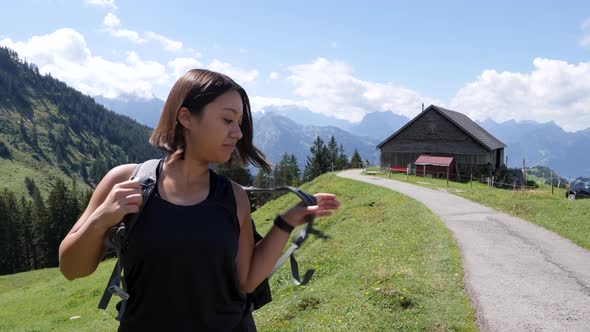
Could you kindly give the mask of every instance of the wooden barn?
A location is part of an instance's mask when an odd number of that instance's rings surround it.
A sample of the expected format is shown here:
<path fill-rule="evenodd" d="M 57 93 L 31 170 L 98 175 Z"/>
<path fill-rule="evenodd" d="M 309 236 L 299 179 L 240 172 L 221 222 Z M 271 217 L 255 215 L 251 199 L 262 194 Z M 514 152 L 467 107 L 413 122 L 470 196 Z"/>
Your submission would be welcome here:
<path fill-rule="evenodd" d="M 435 176 L 439 177 L 442 172 L 446 178 L 447 170 L 452 177 L 464 175 L 468 176 L 469 168 L 475 165 L 487 165 L 494 169 L 504 166 L 504 149 L 506 145 L 485 130 L 464 114 L 450 110 L 434 105 L 430 105 L 405 125 L 382 142 L 377 147 L 380 151 L 380 167 L 405 168 L 409 163 L 414 167 L 421 156 L 428 162 L 428 156 L 446 157 L 445 165 L 433 163 L 430 167 L 437 170 Z M 424 161 L 420 164 L 424 166 Z"/>

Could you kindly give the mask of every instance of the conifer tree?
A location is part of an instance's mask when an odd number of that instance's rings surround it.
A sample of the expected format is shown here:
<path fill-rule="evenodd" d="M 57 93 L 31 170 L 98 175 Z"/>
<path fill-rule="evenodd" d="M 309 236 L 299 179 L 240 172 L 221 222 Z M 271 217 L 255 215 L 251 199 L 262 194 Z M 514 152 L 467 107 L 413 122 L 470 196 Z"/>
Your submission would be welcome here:
<path fill-rule="evenodd" d="M 250 185 L 252 184 L 252 177 L 249 169 L 241 166 L 238 162 L 233 162 L 228 165 L 217 165 L 216 172 L 221 175 L 225 176 L 230 179 L 243 186 Z"/>
<path fill-rule="evenodd" d="M 342 144 L 340 144 L 338 157 L 336 158 L 336 162 L 335 169 L 337 170 L 341 170 L 349 168 L 349 162 L 348 158 L 344 152 L 344 149 Z"/>
<path fill-rule="evenodd" d="M 256 211 L 259 207 L 265 204 L 269 201 L 275 198 L 278 195 L 268 192 L 260 192 L 249 196 L 251 209 L 252 211 Z M 264 188 L 273 187 L 273 178 L 271 174 L 263 169 L 259 169 L 254 179 L 253 184 L 255 187 Z"/>
<path fill-rule="evenodd" d="M 20 236 L 22 245 L 21 248 L 22 251 L 21 254 L 23 261 L 23 270 L 29 270 L 34 268 L 34 261 L 33 236 L 33 227 L 32 223 L 33 217 L 33 207 L 31 201 L 27 200 L 24 196 L 21 196 L 19 207 L 21 211 L 21 220 L 20 218 L 21 225 L 20 229 L 21 233 Z"/>
<path fill-rule="evenodd" d="M 9 214 L 7 206 L 5 197 L 8 191 L 6 189 L 0 193 L 0 275 L 7 274 L 9 273 L 8 249 L 10 238 L 9 236 L 10 232 L 10 225 Z"/>
<path fill-rule="evenodd" d="M 321 138 L 318 135 L 310 148 L 311 155 L 307 155 L 307 161 L 303 177 L 304 183 L 312 180 L 318 176 L 329 171 L 331 166 L 329 162 L 329 152 L 326 146 Z"/>
<path fill-rule="evenodd" d="M 22 117 L 21 116 L 19 126 L 21 137 L 23 141 L 28 143 L 29 141 L 29 140 L 26 128 L 24 124 L 24 121 Z"/>
<path fill-rule="evenodd" d="M 298 186 L 300 183 L 301 176 L 301 172 L 295 155 L 291 154 L 287 161 L 288 177 L 290 185 L 294 186 Z"/>
<path fill-rule="evenodd" d="M 10 274 L 18 271 L 19 265 L 19 241 L 18 237 L 19 231 L 19 226 L 20 213 L 14 193 L 5 188 L 3 192 L 0 195 L 0 274 Z"/>
<path fill-rule="evenodd" d="M 54 267 L 58 265 L 58 249 L 61 241 L 74 224 L 78 216 L 71 200 L 71 195 L 63 180 L 57 179 L 47 199 L 47 214 L 46 235 L 45 235 L 47 246 L 47 266 Z"/>
<path fill-rule="evenodd" d="M 336 169 L 336 165 L 339 153 L 338 144 L 337 144 L 334 136 L 332 135 L 329 142 L 327 146 L 329 160 L 330 166 L 332 171 Z"/>
<path fill-rule="evenodd" d="M 298 186 L 299 182 L 300 172 L 295 155 L 294 154 L 290 155 L 286 153 L 284 153 L 281 160 L 275 167 L 273 172 L 273 176 L 274 184 L 278 186 L 283 185 Z"/>
<path fill-rule="evenodd" d="M 45 233 L 47 226 L 47 217 L 45 204 L 37 187 L 35 187 L 32 194 L 32 218 L 31 222 L 32 232 L 32 258 L 33 262 L 32 268 L 35 269 L 46 266 L 46 251 L 47 245 Z"/>
<path fill-rule="evenodd" d="M 32 131 L 31 144 L 35 149 L 38 149 L 39 148 L 38 141 L 38 135 L 36 123 L 33 121 L 32 127 Z"/>
<path fill-rule="evenodd" d="M 354 168 L 362 168 L 363 163 L 361 158 L 356 148 L 355 149 L 353 155 L 351 159 L 351 167 Z"/>

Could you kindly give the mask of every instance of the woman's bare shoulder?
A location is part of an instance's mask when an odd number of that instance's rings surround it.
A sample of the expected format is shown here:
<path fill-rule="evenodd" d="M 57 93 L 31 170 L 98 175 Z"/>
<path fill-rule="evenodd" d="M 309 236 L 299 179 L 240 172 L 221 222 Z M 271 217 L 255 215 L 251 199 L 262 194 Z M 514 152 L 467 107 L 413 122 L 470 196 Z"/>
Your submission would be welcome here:
<path fill-rule="evenodd" d="M 119 183 L 128 180 L 131 176 L 138 165 L 139 164 L 123 164 L 113 168 L 105 175 L 104 179 L 111 183 Z"/>

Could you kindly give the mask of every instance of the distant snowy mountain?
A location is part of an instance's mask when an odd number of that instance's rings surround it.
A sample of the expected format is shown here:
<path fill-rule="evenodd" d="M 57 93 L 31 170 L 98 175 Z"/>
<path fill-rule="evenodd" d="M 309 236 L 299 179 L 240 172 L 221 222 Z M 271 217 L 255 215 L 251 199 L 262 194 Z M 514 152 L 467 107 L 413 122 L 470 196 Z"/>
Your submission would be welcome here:
<path fill-rule="evenodd" d="M 334 126 L 345 130 L 353 126 L 352 122 L 324 115 L 320 113 L 312 112 L 308 108 L 296 106 L 269 106 L 264 108 L 265 114 L 272 113 L 286 117 L 299 124 L 307 126 Z"/>
<path fill-rule="evenodd" d="M 100 96 L 95 96 L 94 98 L 96 102 L 117 113 L 126 115 L 140 123 L 153 128 L 157 125 L 165 102 L 156 98 L 147 100 L 145 99 L 139 99 L 135 97 L 111 99 Z"/>
<path fill-rule="evenodd" d="M 310 147 L 315 138 L 319 135 L 326 144 L 333 134 L 338 144 L 342 144 L 346 154 L 350 158 L 356 148 L 361 157 L 372 163 L 378 163 L 379 159 L 378 149 L 376 151 L 377 140 L 367 137 L 360 137 L 336 127 L 324 126 L 307 126 L 298 124 L 286 117 L 270 112 L 258 118 L 254 123 L 254 142 L 267 156 L 270 161 L 275 162 L 279 161 L 281 157 L 284 153 L 294 154 L 302 168 L 305 164 Z"/>
<path fill-rule="evenodd" d="M 363 158 L 375 163 L 379 162 L 379 153 L 376 146 L 407 123 L 411 119 L 388 111 L 367 113 L 360 123 L 354 123 L 313 112 L 306 108 L 295 106 L 273 106 L 264 108 L 264 113 L 258 112 L 254 113 L 255 143 L 265 151 L 272 161 L 278 161 L 284 152 L 294 153 L 300 164 L 304 164 L 311 144 L 316 135 L 327 141 L 332 133 L 336 140 L 343 145 L 349 158 L 356 147 Z M 565 131 L 553 122 L 541 123 L 531 121 L 517 122 L 513 120 L 501 123 L 487 120 L 479 124 L 507 145 L 505 152 L 509 167 L 521 167 L 524 158 L 527 166 L 546 166 L 558 172 L 561 176 L 572 178 L 580 176 L 590 176 L 590 128 L 572 133 Z M 141 123 L 154 128 L 158 122 L 164 102 L 158 99 L 147 100 L 129 99 L 110 99 L 95 97 L 97 101 L 113 111 L 127 115 Z"/>

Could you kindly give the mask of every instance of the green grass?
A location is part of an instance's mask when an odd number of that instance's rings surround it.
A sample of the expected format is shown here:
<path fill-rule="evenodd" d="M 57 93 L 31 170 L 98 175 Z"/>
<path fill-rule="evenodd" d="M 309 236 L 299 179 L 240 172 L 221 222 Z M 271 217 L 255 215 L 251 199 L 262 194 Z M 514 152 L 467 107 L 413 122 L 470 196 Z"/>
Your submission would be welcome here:
<path fill-rule="evenodd" d="M 540 183 L 538 189 L 532 190 L 513 190 L 493 188 L 479 182 L 467 183 L 462 183 L 450 181 L 448 187 L 446 180 L 403 175 L 392 173 L 391 175 L 379 174 L 381 176 L 430 188 L 444 190 L 506 213 L 522 218 L 554 232 L 570 240 L 580 246 L 590 250 L 590 199 L 583 199 L 571 201 L 565 199 L 566 189 L 555 188 L 552 196 L 550 185 Z"/>
<path fill-rule="evenodd" d="M 258 331 L 476 331 L 473 309 L 463 289 L 459 252 L 448 230 L 428 209 L 414 200 L 389 190 L 327 174 L 301 187 L 308 192 L 331 192 L 338 195 L 343 207 L 334 215 L 317 221 L 317 228 L 332 236 L 325 241 L 311 237 L 296 254 L 302 271 L 312 268 L 317 270 L 308 286 L 292 285 L 288 263 L 271 279 L 274 300 L 255 313 Z M 64 279 L 55 268 L 0 277 L 0 330 L 35 331 L 116 331 L 114 303 L 105 311 L 95 309 L 114 262 L 110 260 L 102 263 L 92 276 L 71 282 Z M 274 215 L 297 201 L 295 195 L 287 195 L 267 204 L 253 214 L 262 234 L 270 227 Z M 74 316 L 82 316 L 78 319 L 69 320 Z"/>
<path fill-rule="evenodd" d="M 16 130 L 21 117 L 19 113 L 11 109 L 0 108 L 0 140 L 8 146 L 12 155 L 11 159 L 0 158 L 0 181 L 3 185 L 0 190 L 7 188 L 16 194 L 18 199 L 22 195 L 30 199 L 24 181 L 26 177 L 33 179 L 38 187 L 42 197 L 46 198 L 51 190 L 52 186 L 58 178 L 64 180 L 68 186 L 72 187 L 72 177 L 66 174 L 57 164 L 52 146 L 47 139 L 47 128 L 41 123 L 64 121 L 63 116 L 59 114 L 55 106 L 48 106 L 45 101 L 32 99 L 31 104 L 34 109 L 35 119 L 37 126 L 40 151 L 35 151 L 26 143 L 22 139 Z M 68 147 L 68 154 L 74 162 L 87 157 L 82 155 L 75 149 Z M 74 176 L 78 190 L 84 191 L 91 188 L 78 176 Z M 25 126 L 30 136 L 32 131 L 32 122 L 27 119 Z M 77 136 L 72 134 L 72 141 L 78 142 Z"/>

